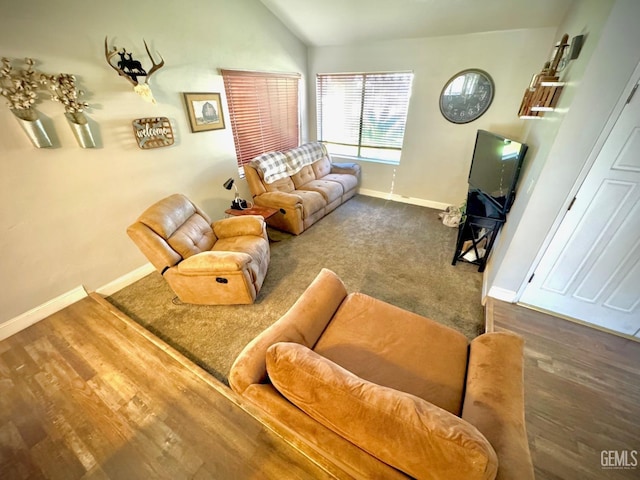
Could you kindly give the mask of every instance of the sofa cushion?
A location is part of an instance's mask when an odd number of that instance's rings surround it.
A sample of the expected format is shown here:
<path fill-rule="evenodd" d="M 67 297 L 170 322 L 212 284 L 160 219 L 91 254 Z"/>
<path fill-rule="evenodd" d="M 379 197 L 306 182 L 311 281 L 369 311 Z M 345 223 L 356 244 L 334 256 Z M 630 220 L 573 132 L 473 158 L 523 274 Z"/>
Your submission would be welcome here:
<path fill-rule="evenodd" d="M 416 478 L 442 479 L 463 478 L 467 480 L 495 478 L 497 467 L 496 454 L 486 438 L 473 426 L 443 409 L 412 395 L 366 381 L 301 345 L 294 343 L 276 343 L 267 350 L 267 370 L 272 383 L 281 394 L 313 418 L 377 458 Z"/>
<path fill-rule="evenodd" d="M 361 293 L 352 293 L 343 302 L 313 350 L 366 380 L 418 396 L 456 415 L 460 415 L 468 355 L 468 341 L 464 335 L 442 324 Z"/>
<path fill-rule="evenodd" d="M 188 198 L 181 194 L 173 194 L 149 207 L 138 217 L 138 222 L 140 222 L 148 227 L 165 240 L 167 239 L 196 212 L 197 208 Z"/>
<path fill-rule="evenodd" d="M 348 192 L 352 190 L 357 187 L 358 181 L 358 177 L 354 175 L 348 174 L 333 173 L 325 175 L 322 179 L 323 180 L 335 182 L 341 184 L 344 193 Z"/>
<path fill-rule="evenodd" d="M 329 181 L 322 179 L 320 180 L 313 180 L 300 187 L 299 190 L 305 190 L 316 191 L 322 195 L 328 204 L 340 198 L 344 192 L 341 184 L 336 182 Z"/>
<path fill-rule="evenodd" d="M 307 165 L 302 168 L 299 172 L 291 176 L 291 178 L 297 190 L 298 189 L 307 184 L 307 183 L 316 179 L 315 173 L 311 165 Z"/>
<path fill-rule="evenodd" d="M 295 186 L 290 177 L 286 177 L 275 181 L 269 184 L 265 183 L 264 185 L 266 192 L 279 192 L 290 193 L 295 190 Z"/>
<path fill-rule="evenodd" d="M 264 263 L 265 260 L 269 258 L 270 254 L 269 245 L 262 237 L 254 236 L 238 236 L 229 238 L 219 239 L 212 248 L 213 251 L 222 251 L 246 253 L 258 264 Z"/>
<path fill-rule="evenodd" d="M 320 179 L 331 172 L 331 163 L 328 157 L 325 156 L 321 159 L 316 161 L 312 165 L 316 178 L 316 179 Z"/>
<path fill-rule="evenodd" d="M 197 214 L 194 214 L 188 218 L 184 222 L 167 240 L 170 246 L 185 259 L 191 256 L 201 252 L 210 250 L 216 241 L 216 237 L 212 228 L 203 217 Z"/>
<path fill-rule="evenodd" d="M 337 433 L 318 422 L 284 397 L 271 383 L 266 384 L 251 384 L 243 393 L 243 398 L 255 404 L 261 411 L 260 413 L 276 419 L 290 431 L 296 443 L 302 447 L 309 446 L 323 458 L 329 458 L 331 463 L 336 465 L 346 472 L 345 478 L 360 479 L 408 480 L 408 475 L 389 465 L 360 448 Z"/>
<path fill-rule="evenodd" d="M 319 211 L 323 210 L 327 203 L 323 196 L 318 192 L 307 190 L 295 190 L 295 194 L 301 199 L 303 207 L 303 220 L 311 217 Z"/>

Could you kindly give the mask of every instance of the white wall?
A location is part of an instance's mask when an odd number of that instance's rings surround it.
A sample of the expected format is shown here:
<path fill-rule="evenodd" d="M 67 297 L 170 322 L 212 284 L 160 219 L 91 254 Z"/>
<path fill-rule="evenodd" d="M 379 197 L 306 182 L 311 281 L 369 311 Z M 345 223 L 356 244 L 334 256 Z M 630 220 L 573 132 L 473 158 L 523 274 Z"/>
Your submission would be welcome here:
<path fill-rule="evenodd" d="M 636 27 L 640 14 L 640 3 L 635 0 L 616 0 L 611 9 L 609 1 L 589 0 L 570 11 L 565 22 L 559 29 L 558 37 L 566 31 L 571 36 L 587 32 L 585 51 L 576 62 L 581 62 L 570 71 L 569 83 L 561 98 L 560 111 L 550 115 L 530 129 L 527 140 L 537 146 L 523 179 L 521 190 L 488 265 L 487 280 L 489 291 L 510 292 L 512 299 L 516 298 L 554 232 L 578 186 L 577 180 L 585 174 L 583 168 L 601 131 L 606 123 L 640 59 L 640 30 Z"/>
<path fill-rule="evenodd" d="M 125 234 L 125 229 L 149 204 L 171 193 L 182 192 L 201 205 L 214 219 L 223 217 L 232 195 L 221 187 L 224 180 L 237 174 L 232 135 L 225 102 L 226 130 L 191 134 L 182 99 L 182 92 L 223 92 L 219 68 L 298 72 L 306 75 L 307 56 L 306 48 L 257 0 L 188 0 L 173 2 L 112 0 L 108 2 L 27 0 L 4 2 L 0 19 L 0 54 L 10 58 L 36 58 L 39 69 L 48 73 L 74 73 L 92 108 L 87 110 L 100 148 L 81 150 L 66 123 L 61 106 L 47 100 L 37 107 L 55 131 L 55 149 L 37 149 L 33 147 L 6 106 L 0 107 L 0 249 L 4 254 L 0 271 L 0 324 L 82 284 L 92 291 L 147 262 Z M 149 81 L 158 105 L 146 103 L 132 91 L 132 86 L 107 66 L 104 54 L 104 38 L 108 35 L 111 43 L 131 51 L 148 67 L 142 39 L 167 62 Z M 131 120 L 149 116 L 166 116 L 171 120 L 177 140 L 172 147 L 140 151 L 133 137 Z M 242 194 L 248 196 L 248 189 L 240 182 Z"/>
<path fill-rule="evenodd" d="M 533 74 L 546 59 L 555 34 L 555 28 L 547 28 L 428 38 L 390 41 L 354 46 L 311 48 L 309 54 L 310 135 L 315 136 L 315 75 L 319 73 L 409 70 L 415 73 L 413 90 L 407 122 L 402 158 L 399 166 L 361 162 L 363 171 L 362 188 L 411 198 L 417 203 L 438 205 L 459 204 L 466 199 L 467 180 L 477 129 L 484 129 L 519 139 L 524 134 L 525 121 L 519 119 L 517 114 L 523 94 Z M 489 73 L 494 80 L 496 93 L 491 108 L 479 119 L 466 125 L 457 125 L 446 121 L 439 111 L 439 96 L 446 82 L 458 72 L 469 68 L 479 68 Z"/>

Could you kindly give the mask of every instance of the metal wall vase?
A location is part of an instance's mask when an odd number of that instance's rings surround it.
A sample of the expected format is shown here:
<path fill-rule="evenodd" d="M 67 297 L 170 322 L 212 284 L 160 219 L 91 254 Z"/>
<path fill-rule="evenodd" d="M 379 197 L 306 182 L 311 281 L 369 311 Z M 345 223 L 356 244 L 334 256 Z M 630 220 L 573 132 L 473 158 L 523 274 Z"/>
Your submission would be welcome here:
<path fill-rule="evenodd" d="M 65 113 L 65 116 L 79 144 L 83 148 L 94 148 L 96 144 L 91 132 L 87 117 L 81 112 L 74 113 Z"/>
<path fill-rule="evenodd" d="M 36 110 L 31 108 L 32 109 L 11 109 L 11 111 L 35 147 L 40 148 L 47 148 L 52 147 L 52 143 Z"/>

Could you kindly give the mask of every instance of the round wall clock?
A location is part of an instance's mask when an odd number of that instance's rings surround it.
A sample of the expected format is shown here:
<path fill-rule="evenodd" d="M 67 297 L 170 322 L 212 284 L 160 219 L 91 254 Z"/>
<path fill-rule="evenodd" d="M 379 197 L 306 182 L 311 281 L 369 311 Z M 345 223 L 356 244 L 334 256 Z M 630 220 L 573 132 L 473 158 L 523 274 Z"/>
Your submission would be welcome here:
<path fill-rule="evenodd" d="M 460 72 L 453 76 L 445 85 L 440 96 L 440 110 L 444 117 L 451 122 L 458 124 L 468 123 L 478 118 L 485 113 L 491 104 L 494 94 L 494 84 L 492 79 L 488 73 L 478 69 L 468 69 Z"/>

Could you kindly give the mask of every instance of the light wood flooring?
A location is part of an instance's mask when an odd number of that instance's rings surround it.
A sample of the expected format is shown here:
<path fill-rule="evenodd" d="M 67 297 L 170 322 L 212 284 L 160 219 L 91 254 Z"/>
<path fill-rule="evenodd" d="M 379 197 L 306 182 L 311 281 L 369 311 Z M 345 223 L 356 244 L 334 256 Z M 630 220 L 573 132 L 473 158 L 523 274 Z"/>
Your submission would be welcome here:
<path fill-rule="evenodd" d="M 495 330 L 505 329 L 521 334 L 525 340 L 525 394 L 527 427 L 537 480 L 567 480 L 640 479 L 640 465 L 627 469 L 603 469 L 601 465 L 602 450 L 619 452 L 635 450 L 640 463 L 640 343 L 579 324 L 544 314 L 516 305 L 490 300 L 487 306 L 487 319 L 493 321 Z M 616 453 L 605 455 L 605 462 L 613 463 Z M 629 465 L 633 463 L 631 455 L 627 453 Z"/>
<path fill-rule="evenodd" d="M 0 479 L 172 479 L 324 479 L 344 476 L 332 466 L 313 461 L 238 406 L 233 392 L 158 340 L 131 320 L 121 317 L 101 298 L 91 296 L 0 342 Z"/>

